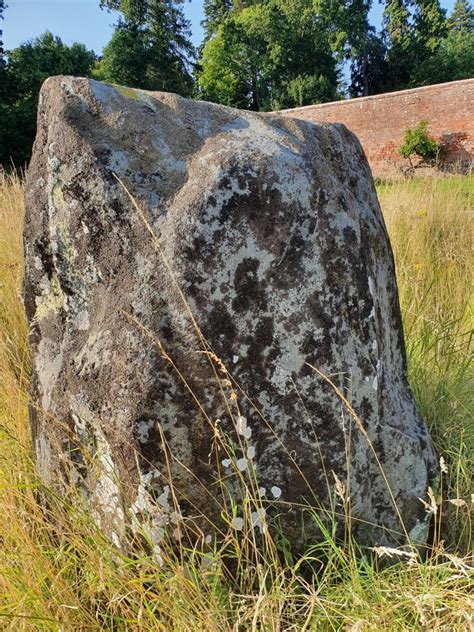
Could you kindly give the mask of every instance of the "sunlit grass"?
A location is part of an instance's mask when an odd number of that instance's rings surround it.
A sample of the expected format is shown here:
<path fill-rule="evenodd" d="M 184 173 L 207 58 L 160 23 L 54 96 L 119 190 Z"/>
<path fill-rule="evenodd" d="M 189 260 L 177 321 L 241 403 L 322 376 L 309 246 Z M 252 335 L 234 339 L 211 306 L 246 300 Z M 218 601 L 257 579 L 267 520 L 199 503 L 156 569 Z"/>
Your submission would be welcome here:
<path fill-rule="evenodd" d="M 473 350 L 474 295 L 472 291 L 474 204 L 474 176 L 434 180 L 416 180 L 379 186 L 379 193 L 396 260 L 397 274 L 409 361 L 410 380 L 421 412 L 428 424 L 440 456 L 444 456 L 449 468 L 448 480 L 449 499 L 468 499 L 474 490 L 474 395 Z M 472 546 L 472 532 L 463 512 L 448 502 L 443 517 L 450 537 L 466 549 Z"/>
<path fill-rule="evenodd" d="M 448 470 L 443 480 L 439 527 L 444 546 L 438 542 L 432 558 L 424 562 L 404 560 L 384 570 L 333 541 L 330 531 L 313 557 L 324 557 L 326 563 L 319 573 L 310 575 L 299 560 L 280 560 L 271 554 L 260 558 L 230 537 L 204 559 L 198 552 L 180 556 L 169 550 L 166 565 L 160 568 L 138 543 L 133 555 L 118 552 L 106 541 L 87 512 L 73 499 L 59 499 L 39 485 L 34 472 L 27 416 L 27 380 L 29 369 L 27 330 L 20 299 L 22 272 L 22 187 L 17 179 L 0 177 L 0 517 L 0 630 L 161 630 L 165 631 L 290 630 L 470 630 L 474 608 L 470 565 L 474 442 L 472 364 L 472 297 L 471 274 L 473 177 L 413 181 L 379 186 L 379 193 L 395 255 L 409 359 L 411 383 L 421 410 L 430 427 L 439 455 L 444 457 Z M 231 575 L 228 559 L 241 563 L 240 573 Z M 48 498 L 48 505 L 38 503 L 39 491 Z"/>

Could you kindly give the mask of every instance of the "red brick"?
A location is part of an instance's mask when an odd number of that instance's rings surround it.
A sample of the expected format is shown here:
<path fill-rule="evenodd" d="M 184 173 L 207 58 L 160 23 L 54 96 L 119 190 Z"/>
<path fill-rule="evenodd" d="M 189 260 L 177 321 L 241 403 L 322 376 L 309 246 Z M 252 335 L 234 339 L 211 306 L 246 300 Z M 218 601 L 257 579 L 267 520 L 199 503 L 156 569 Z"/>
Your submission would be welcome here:
<path fill-rule="evenodd" d="M 282 115 L 318 122 L 342 122 L 357 135 L 365 151 L 374 175 L 378 177 L 391 177 L 400 175 L 407 163 L 398 152 L 405 129 L 414 127 L 422 120 L 426 120 L 430 132 L 436 140 L 446 145 L 446 164 L 462 163 L 463 168 L 467 169 L 472 166 L 474 151 L 474 79 L 470 79 L 372 96 L 281 111 Z"/>

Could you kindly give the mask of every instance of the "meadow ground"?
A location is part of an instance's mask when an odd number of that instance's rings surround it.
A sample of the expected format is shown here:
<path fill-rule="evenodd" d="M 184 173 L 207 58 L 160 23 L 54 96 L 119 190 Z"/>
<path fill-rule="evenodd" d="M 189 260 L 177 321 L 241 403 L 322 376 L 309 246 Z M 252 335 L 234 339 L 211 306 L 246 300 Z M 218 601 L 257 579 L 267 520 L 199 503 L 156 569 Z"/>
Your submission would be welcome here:
<path fill-rule="evenodd" d="M 400 556 L 392 566 L 381 568 L 356 553 L 351 543 L 337 544 L 328 533 L 318 552 L 327 560 L 324 569 L 312 577 L 299 573 L 300 562 L 250 554 L 231 539 L 213 552 L 211 563 L 205 565 L 199 556 L 171 557 L 163 568 L 139 550 L 132 558 L 118 552 L 103 539 L 88 514 L 49 493 L 48 513 L 38 505 L 39 481 L 35 478 L 27 416 L 29 357 L 26 326 L 20 296 L 22 273 L 22 187 L 17 178 L 0 177 L 0 630 L 99 630 L 228 631 L 349 630 L 355 631 L 440 630 L 474 630 L 472 527 L 474 501 L 474 396 L 472 365 L 473 310 L 471 277 L 474 176 L 429 180 L 415 180 L 379 185 L 378 191 L 395 254 L 412 388 L 445 467 L 434 516 L 434 539 L 431 554 L 426 561 Z M 222 561 L 225 549 L 233 554 L 241 568 L 235 579 L 230 578 Z"/>

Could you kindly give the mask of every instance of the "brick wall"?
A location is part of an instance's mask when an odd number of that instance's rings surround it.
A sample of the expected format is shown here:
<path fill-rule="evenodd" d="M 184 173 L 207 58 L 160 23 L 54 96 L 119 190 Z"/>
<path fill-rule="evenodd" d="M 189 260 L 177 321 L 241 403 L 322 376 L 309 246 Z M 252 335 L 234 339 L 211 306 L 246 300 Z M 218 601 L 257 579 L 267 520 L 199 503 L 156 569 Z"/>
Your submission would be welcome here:
<path fill-rule="evenodd" d="M 471 168 L 474 154 L 474 79 L 470 79 L 372 96 L 281 111 L 282 115 L 318 122 L 342 122 L 357 135 L 363 146 L 374 175 L 380 177 L 393 177 L 401 174 L 407 163 L 397 152 L 403 140 L 403 133 L 406 128 L 416 126 L 419 121 L 424 120 L 428 121 L 428 130 L 435 139 L 443 143 L 446 149 L 446 161 L 449 169 L 461 168 L 465 170 Z"/>

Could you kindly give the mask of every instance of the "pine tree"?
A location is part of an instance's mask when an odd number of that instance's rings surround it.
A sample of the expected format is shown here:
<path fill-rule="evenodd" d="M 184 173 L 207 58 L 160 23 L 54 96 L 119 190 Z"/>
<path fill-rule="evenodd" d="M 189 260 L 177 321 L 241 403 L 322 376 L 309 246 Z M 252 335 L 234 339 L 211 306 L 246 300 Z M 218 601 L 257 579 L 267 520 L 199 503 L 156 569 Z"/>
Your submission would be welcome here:
<path fill-rule="evenodd" d="M 123 17 L 119 21 L 111 40 L 104 50 L 99 75 L 104 80 L 145 89 L 177 92 L 186 96 L 190 95 L 193 87 L 192 70 L 192 63 L 195 57 L 195 52 L 190 40 L 190 23 L 185 17 L 181 5 L 183 0 L 102 0 L 101 6 L 121 11 Z"/>
<path fill-rule="evenodd" d="M 442 9 L 439 0 L 417 0 L 415 5 L 414 22 L 414 34 L 417 62 L 421 63 L 439 48 L 442 40 L 447 33 L 446 11 Z"/>
<path fill-rule="evenodd" d="M 377 91 L 383 80 L 386 67 L 385 60 L 385 46 L 381 38 L 377 36 L 375 29 L 369 22 L 369 15 L 372 5 L 372 0 L 343 0 L 336 2 L 329 0 L 318 0 L 317 5 L 323 13 L 332 48 L 336 54 L 339 62 L 349 61 L 351 65 L 351 84 L 348 90 L 352 96 L 366 96 Z"/>
<path fill-rule="evenodd" d="M 217 32 L 218 28 L 229 15 L 233 7 L 233 3 L 232 0 L 204 0 L 204 13 L 205 17 L 201 24 L 204 29 L 204 44 Z"/>
<path fill-rule="evenodd" d="M 388 66 L 387 62 L 385 58 L 386 52 L 385 46 L 381 38 L 376 34 L 374 29 L 371 29 L 365 42 L 363 50 L 358 54 L 351 56 L 351 83 L 349 89 L 350 96 L 353 97 L 365 96 L 379 93 L 383 91 L 387 80 Z"/>
<path fill-rule="evenodd" d="M 443 45 L 447 32 L 446 12 L 441 6 L 439 0 L 388 0 L 384 13 L 384 32 L 387 48 L 387 62 L 388 66 L 386 90 L 400 89 L 433 83 L 437 82 L 431 61 Z M 431 68 L 430 72 L 423 76 L 422 69 Z"/>
<path fill-rule="evenodd" d="M 470 78 L 474 75 L 474 39 L 473 35 L 474 27 L 474 13 L 469 2 L 458 0 L 450 17 L 447 21 L 447 36 L 443 38 L 435 52 L 422 63 L 418 65 L 414 74 L 414 79 L 417 84 L 423 85 Z"/>
<path fill-rule="evenodd" d="M 383 26 L 384 34 L 391 46 L 398 46 L 402 48 L 406 48 L 411 36 L 410 13 L 411 0 L 386 0 L 383 18 Z"/>
<path fill-rule="evenodd" d="M 469 1 L 467 0 L 456 0 L 452 13 L 448 20 L 448 28 L 450 32 L 458 32 L 473 33 L 474 29 L 474 11 Z"/>
<path fill-rule="evenodd" d="M 148 0 L 100 0 L 100 6 L 113 10 L 121 12 L 127 22 L 132 22 L 136 24 L 143 24 L 146 20 L 146 15 L 148 7 Z"/>
<path fill-rule="evenodd" d="M 147 71 L 149 52 L 144 31 L 140 26 L 131 21 L 127 22 L 120 20 L 116 27 L 111 39 L 104 49 L 97 77 L 109 82 L 136 88 L 148 88 Z"/>
<path fill-rule="evenodd" d="M 413 61 L 413 29 L 410 19 L 410 8 L 412 4 L 411 0 L 387 0 L 384 11 L 383 18 L 383 36 L 385 45 L 387 48 L 386 60 L 388 69 L 386 83 L 384 87 L 385 90 L 395 90 L 405 87 L 409 84 L 412 72 Z"/>

